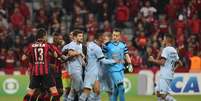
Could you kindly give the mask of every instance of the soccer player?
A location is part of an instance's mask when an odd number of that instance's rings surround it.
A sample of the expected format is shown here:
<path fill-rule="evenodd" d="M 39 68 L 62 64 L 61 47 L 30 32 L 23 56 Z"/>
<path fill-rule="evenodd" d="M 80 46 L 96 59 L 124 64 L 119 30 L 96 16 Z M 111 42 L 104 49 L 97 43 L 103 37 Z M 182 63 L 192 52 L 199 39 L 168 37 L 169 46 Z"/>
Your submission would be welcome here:
<path fill-rule="evenodd" d="M 161 57 L 159 60 L 154 59 L 153 56 L 151 56 L 149 57 L 149 61 L 157 64 L 161 66 L 160 69 L 160 74 L 159 79 L 157 85 L 157 92 L 156 92 L 158 99 L 158 101 L 176 101 L 176 99 L 172 97 L 169 93 L 169 87 L 173 78 L 174 73 L 175 69 L 179 66 L 182 66 L 182 62 L 179 59 L 179 57 L 177 51 L 173 46 L 173 42 L 174 38 L 170 35 L 166 35 L 164 38 L 165 44 L 165 48 L 162 50 Z M 176 66 L 174 65 L 177 64 Z"/>
<path fill-rule="evenodd" d="M 50 65 L 52 72 L 52 74 L 55 80 L 56 86 L 57 89 L 60 97 L 62 96 L 63 92 L 63 86 L 61 77 L 62 75 L 62 70 L 63 66 L 61 61 L 59 60 L 58 59 L 58 58 L 51 57 L 50 60 Z M 60 33 L 55 33 L 53 37 L 53 43 L 51 44 L 54 49 L 58 51 L 56 52 L 60 52 L 57 54 L 62 54 L 61 50 L 61 46 L 63 41 L 63 37 L 60 35 L 58 34 Z"/>
<path fill-rule="evenodd" d="M 53 54 L 54 57 L 58 57 L 58 55 L 54 49 L 54 48 L 50 47 L 52 46 L 46 42 L 46 38 L 47 32 L 44 30 L 46 29 L 38 29 L 36 37 L 36 41 L 28 46 L 28 47 L 25 51 L 25 55 L 22 56 L 22 60 L 26 60 L 28 58 L 30 62 L 31 76 L 29 87 L 27 93 L 24 98 L 24 101 L 33 101 L 32 98 L 33 95 L 36 89 L 36 88 L 40 88 L 41 85 L 43 85 L 49 89 L 51 93 L 52 99 L 52 101 L 59 101 L 59 95 L 55 85 L 54 80 L 51 74 L 50 68 L 48 62 L 49 64 L 49 53 Z"/>
<path fill-rule="evenodd" d="M 112 92 L 112 84 L 113 84 L 110 76 L 108 72 L 108 68 L 109 69 L 105 64 L 101 64 L 101 68 L 99 70 L 99 76 L 100 74 L 99 78 L 100 82 L 100 87 L 101 91 L 104 91 L 108 93 L 109 98 L 111 98 Z M 103 35 L 103 41 L 102 45 L 103 52 L 104 54 L 104 49 L 103 48 L 104 48 L 106 43 L 110 41 L 111 37 L 111 33 L 107 32 L 104 32 Z"/>
<path fill-rule="evenodd" d="M 115 64 L 120 62 L 117 60 L 111 59 L 107 59 L 105 58 L 103 53 L 101 47 L 100 47 L 103 41 L 103 38 L 101 34 L 100 33 L 96 33 L 95 38 L 95 40 L 91 42 L 87 43 L 87 63 L 85 71 L 84 86 L 83 91 L 80 97 L 79 96 L 79 101 L 86 101 L 87 98 L 88 100 L 89 101 L 96 101 L 101 99 L 94 100 L 96 99 L 93 98 L 100 98 L 96 96 L 99 96 L 96 91 L 94 87 L 96 82 L 98 82 L 98 76 L 100 65 L 100 63 L 109 64 Z M 94 92 L 96 93 L 94 96 L 93 90 L 95 90 Z"/>
<path fill-rule="evenodd" d="M 105 54 L 108 59 L 113 59 L 122 61 L 126 60 L 125 61 L 117 64 L 111 65 L 106 66 L 108 67 L 108 73 L 109 73 L 113 83 L 114 88 L 113 86 L 112 96 L 110 96 L 110 101 L 117 101 L 119 95 L 120 98 L 120 101 L 125 101 L 124 90 L 124 84 L 123 86 L 124 78 L 124 68 L 125 70 L 124 64 L 125 62 L 129 65 L 127 67 L 130 73 L 131 72 L 133 71 L 132 63 L 131 65 L 131 60 L 128 53 L 128 48 L 127 48 L 125 43 L 120 41 L 121 37 L 121 31 L 118 29 L 114 29 L 112 33 L 112 40 L 107 43 L 103 49 L 103 50 Z"/>
<path fill-rule="evenodd" d="M 82 77 L 82 68 L 84 64 L 85 66 L 85 63 L 83 59 L 84 57 L 82 50 L 83 34 L 83 32 L 79 30 L 74 30 L 72 34 L 73 34 L 73 41 L 63 47 L 62 51 L 65 52 L 66 52 L 67 56 L 72 58 L 68 61 L 67 62 L 68 68 L 67 68 L 69 73 L 71 77 L 72 82 L 71 85 L 71 89 L 69 94 L 66 100 L 66 97 L 65 100 L 70 101 L 74 101 L 75 96 L 80 94 L 80 93 L 82 89 L 83 82 Z"/>

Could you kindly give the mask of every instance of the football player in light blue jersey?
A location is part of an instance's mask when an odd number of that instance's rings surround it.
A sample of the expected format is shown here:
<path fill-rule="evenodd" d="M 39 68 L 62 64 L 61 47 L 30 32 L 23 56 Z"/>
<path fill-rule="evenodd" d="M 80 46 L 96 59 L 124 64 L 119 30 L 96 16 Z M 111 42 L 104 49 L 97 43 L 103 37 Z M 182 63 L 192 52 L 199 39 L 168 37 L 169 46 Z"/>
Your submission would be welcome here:
<path fill-rule="evenodd" d="M 107 59 L 105 58 L 101 48 L 100 46 L 101 46 L 103 39 L 102 35 L 99 33 L 98 32 L 95 36 L 95 40 L 91 42 L 87 43 L 87 64 L 85 69 L 85 73 L 84 84 L 83 92 L 79 98 L 79 101 L 86 101 L 87 98 L 88 100 L 89 101 L 98 101 L 94 99 L 94 98 L 98 98 L 96 97 L 100 95 L 96 92 L 97 87 L 94 88 L 94 86 L 98 86 L 94 83 L 98 82 L 99 70 L 100 67 L 101 69 L 100 63 L 107 64 L 115 64 L 120 62 L 117 60 L 111 59 Z M 93 95 L 93 89 L 96 94 L 97 95 Z M 99 101 L 100 99 L 97 100 Z M 98 88 L 100 88 L 99 86 Z"/>
<path fill-rule="evenodd" d="M 173 46 L 173 42 L 174 38 L 170 35 L 166 35 L 164 39 L 165 43 L 165 47 L 162 51 L 161 55 L 161 59 L 157 60 L 152 57 L 154 56 L 150 56 L 149 59 L 149 61 L 157 64 L 160 65 L 160 74 L 159 78 L 157 82 L 157 86 L 156 88 L 157 92 L 156 92 L 158 99 L 158 101 L 176 101 L 176 99 L 172 97 L 169 93 L 171 81 L 172 81 L 175 69 L 179 66 L 182 66 L 182 62 L 179 59 L 179 57 L 177 51 Z"/>
<path fill-rule="evenodd" d="M 126 61 L 123 63 L 119 63 L 110 65 L 107 65 L 109 74 L 110 74 L 113 83 L 113 87 L 112 96 L 110 97 L 110 101 L 117 101 L 119 95 L 119 97 L 120 101 L 125 101 L 124 90 L 124 84 L 123 86 L 124 78 L 124 70 L 125 68 L 124 63 L 126 62 L 128 65 L 127 67 L 129 71 L 130 72 L 134 71 L 132 66 L 130 57 L 128 53 L 128 48 L 127 48 L 125 43 L 120 41 L 121 39 L 121 31 L 118 29 L 114 29 L 113 33 L 112 34 L 112 40 L 110 42 L 106 43 L 105 48 L 104 46 L 103 50 L 106 56 L 106 58 L 111 59 L 113 59 L 121 61 Z"/>
<path fill-rule="evenodd" d="M 99 71 L 100 76 L 99 74 L 100 88 L 101 93 L 102 91 L 107 92 L 110 99 L 111 99 L 112 91 L 112 89 L 113 85 L 111 84 L 113 84 L 110 76 L 108 72 L 108 68 L 109 69 L 105 64 L 101 64 L 101 67 Z M 109 32 L 105 32 L 103 33 L 103 37 L 102 50 L 104 48 L 105 44 L 111 40 L 111 33 Z"/>
<path fill-rule="evenodd" d="M 85 65 L 83 58 L 84 57 L 83 55 L 82 48 L 83 36 L 83 32 L 78 30 L 74 30 L 72 34 L 73 34 L 73 41 L 63 47 L 62 51 L 67 53 L 68 56 L 71 57 L 69 61 L 67 61 L 67 69 L 71 77 L 72 82 L 71 85 L 71 89 L 67 98 L 68 99 L 64 98 L 64 100 L 70 101 L 74 101 L 75 95 L 79 95 L 81 92 L 83 84 L 82 75 L 82 69 L 83 65 Z"/>

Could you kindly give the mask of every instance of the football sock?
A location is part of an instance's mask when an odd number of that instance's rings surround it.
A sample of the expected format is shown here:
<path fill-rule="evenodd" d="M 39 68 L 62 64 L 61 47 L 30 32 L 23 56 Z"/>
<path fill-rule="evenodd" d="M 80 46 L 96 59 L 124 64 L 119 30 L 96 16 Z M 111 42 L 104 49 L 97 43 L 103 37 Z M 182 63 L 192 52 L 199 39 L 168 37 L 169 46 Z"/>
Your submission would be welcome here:
<path fill-rule="evenodd" d="M 169 95 L 168 94 L 165 98 L 166 101 L 176 101 L 176 100 L 173 96 Z"/>

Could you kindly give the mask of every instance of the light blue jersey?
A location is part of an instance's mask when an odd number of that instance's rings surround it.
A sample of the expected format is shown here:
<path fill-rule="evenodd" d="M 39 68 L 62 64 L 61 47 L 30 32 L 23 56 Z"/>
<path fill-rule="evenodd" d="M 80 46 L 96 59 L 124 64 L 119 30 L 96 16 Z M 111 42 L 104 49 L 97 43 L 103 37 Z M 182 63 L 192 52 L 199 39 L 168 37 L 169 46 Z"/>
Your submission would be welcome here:
<path fill-rule="evenodd" d="M 71 59 L 67 62 L 67 70 L 68 70 L 70 74 L 77 73 L 82 73 L 82 63 L 83 65 L 82 57 L 80 56 L 76 56 L 78 57 L 75 57 Z M 63 47 L 62 49 L 62 53 L 63 52 L 67 50 L 73 50 L 82 54 L 82 44 L 77 44 L 77 43 L 73 41 Z"/>
<path fill-rule="evenodd" d="M 173 79 L 173 77 L 175 69 L 175 64 L 179 59 L 178 53 L 177 52 L 175 48 L 173 47 L 165 47 L 162 51 L 161 57 L 166 59 L 166 60 L 164 65 L 160 67 L 160 78 L 167 79 Z"/>
<path fill-rule="evenodd" d="M 105 54 L 106 58 L 110 59 L 121 60 L 119 61 L 124 61 L 125 57 L 125 54 L 129 53 L 128 52 L 128 48 L 127 48 L 125 43 L 121 42 L 115 42 L 111 41 L 107 43 L 106 44 L 104 48 L 103 47 L 103 51 Z M 108 69 L 110 72 L 119 71 L 123 70 L 125 67 L 123 63 L 119 63 L 117 64 L 109 65 L 109 69 Z"/>
<path fill-rule="evenodd" d="M 116 62 L 112 59 L 105 59 L 104 55 L 100 46 L 99 46 L 94 42 L 89 42 L 87 45 L 87 64 L 85 69 L 85 73 L 84 86 L 86 88 L 90 88 L 91 90 L 96 80 L 98 80 L 98 78 L 100 71 L 99 71 L 101 67 L 101 64 L 115 64 Z"/>

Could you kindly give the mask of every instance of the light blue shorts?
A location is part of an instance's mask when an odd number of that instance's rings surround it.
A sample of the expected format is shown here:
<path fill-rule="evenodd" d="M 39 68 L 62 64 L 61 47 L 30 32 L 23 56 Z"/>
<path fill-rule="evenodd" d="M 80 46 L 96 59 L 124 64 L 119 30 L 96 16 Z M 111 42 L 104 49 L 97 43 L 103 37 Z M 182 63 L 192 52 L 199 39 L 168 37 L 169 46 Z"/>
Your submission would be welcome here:
<path fill-rule="evenodd" d="M 82 74 L 80 73 L 73 73 L 72 75 L 71 73 L 72 85 L 71 83 L 71 88 L 75 89 L 77 91 L 81 90 L 83 86 Z"/>
<path fill-rule="evenodd" d="M 110 72 L 111 77 L 112 81 L 114 84 L 115 85 L 117 86 L 118 84 L 123 83 L 124 79 L 124 71 L 122 70 L 120 71 L 118 71 Z"/>
<path fill-rule="evenodd" d="M 91 74 L 93 73 L 89 74 L 87 74 L 89 73 L 85 74 L 84 82 L 84 86 L 82 87 L 92 89 L 94 85 L 96 80 L 98 80 L 98 74 Z"/>

